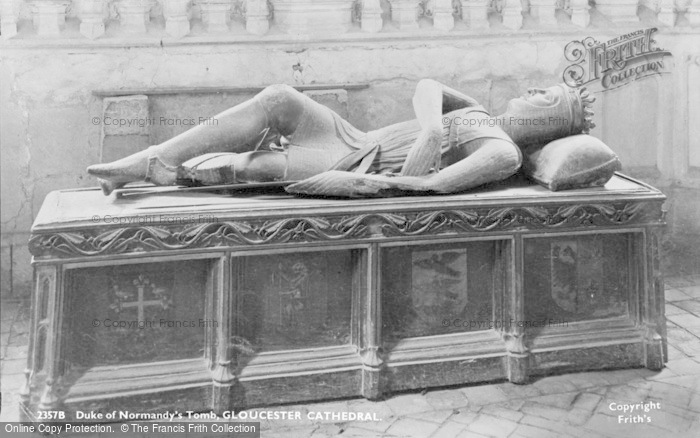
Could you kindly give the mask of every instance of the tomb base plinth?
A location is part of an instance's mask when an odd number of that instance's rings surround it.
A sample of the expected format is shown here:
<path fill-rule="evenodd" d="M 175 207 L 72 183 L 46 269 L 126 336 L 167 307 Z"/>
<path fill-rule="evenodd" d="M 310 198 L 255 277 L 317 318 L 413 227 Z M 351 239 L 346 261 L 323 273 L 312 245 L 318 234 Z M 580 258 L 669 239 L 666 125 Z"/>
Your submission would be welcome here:
<path fill-rule="evenodd" d="M 282 193 L 226 194 L 172 194 L 127 198 L 104 197 L 99 190 L 54 191 L 47 197 L 33 227 L 30 243 L 35 271 L 30 348 L 23 405 L 30 415 L 40 409 L 60 409 L 71 419 L 76 411 L 225 411 L 256 406 L 354 396 L 376 399 L 394 391 L 506 379 L 525 385 L 533 375 L 621 367 L 663 368 L 666 348 L 663 285 L 659 261 L 659 234 L 664 224 L 663 195 L 654 188 L 618 174 L 605 187 L 556 192 L 522 181 L 459 195 L 350 200 L 295 198 Z"/>

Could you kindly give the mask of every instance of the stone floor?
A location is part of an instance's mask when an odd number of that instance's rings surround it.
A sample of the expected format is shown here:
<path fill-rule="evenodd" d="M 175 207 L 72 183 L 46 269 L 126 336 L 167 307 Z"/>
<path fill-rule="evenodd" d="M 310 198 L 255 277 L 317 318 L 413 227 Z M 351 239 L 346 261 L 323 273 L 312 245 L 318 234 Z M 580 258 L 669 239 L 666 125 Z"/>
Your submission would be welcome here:
<path fill-rule="evenodd" d="M 301 421 L 265 421 L 261 424 L 263 437 L 434 437 L 438 438 L 467 437 L 632 437 L 636 438 L 653 437 L 700 438 L 700 276 L 666 278 L 666 312 L 668 323 L 669 362 L 662 372 L 639 369 L 578 373 L 541 378 L 528 385 L 515 385 L 507 382 L 476 386 L 460 387 L 394 395 L 384 401 L 374 402 L 358 399 L 278 407 L 270 409 L 301 412 Z M 3 302 L 1 317 L 1 371 L 2 409 L 0 421 L 16 421 L 19 417 L 17 392 L 21 385 L 28 340 L 28 304 L 24 302 Z M 340 422 L 336 420 L 312 421 L 307 419 L 307 412 L 342 412 L 375 413 L 379 421 Z M 646 403 L 650 410 L 619 417 L 621 413 L 610 408 L 612 404 Z M 644 422 L 634 423 L 640 417 Z"/>

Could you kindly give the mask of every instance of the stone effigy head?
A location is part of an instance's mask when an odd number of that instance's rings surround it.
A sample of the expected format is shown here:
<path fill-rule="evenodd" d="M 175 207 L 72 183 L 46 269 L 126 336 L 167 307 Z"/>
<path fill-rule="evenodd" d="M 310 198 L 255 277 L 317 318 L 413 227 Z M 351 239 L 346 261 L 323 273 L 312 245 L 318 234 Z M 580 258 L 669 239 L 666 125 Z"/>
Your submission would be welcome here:
<path fill-rule="evenodd" d="M 595 100 L 585 88 L 576 89 L 569 87 L 564 84 L 561 84 L 546 88 L 530 88 L 523 96 L 510 100 L 505 115 L 507 124 L 511 125 L 509 130 L 511 135 L 521 147 L 536 144 L 543 144 L 552 140 L 582 133 L 586 134 L 595 126 L 592 121 L 593 113 L 591 105 Z"/>

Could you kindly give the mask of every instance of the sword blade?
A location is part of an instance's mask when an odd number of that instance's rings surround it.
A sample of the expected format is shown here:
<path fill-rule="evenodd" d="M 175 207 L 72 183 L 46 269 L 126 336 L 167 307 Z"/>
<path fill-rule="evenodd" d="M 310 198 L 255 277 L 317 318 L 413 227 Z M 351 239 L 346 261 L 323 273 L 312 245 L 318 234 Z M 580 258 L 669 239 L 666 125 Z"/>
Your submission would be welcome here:
<path fill-rule="evenodd" d="M 201 186 L 193 187 L 181 186 L 164 189 L 159 187 L 147 188 L 140 187 L 138 188 L 114 190 L 118 199 L 119 198 L 145 196 L 155 196 L 165 194 L 196 192 L 219 191 L 237 191 L 260 188 L 283 188 L 298 181 L 275 181 L 273 182 L 265 182 L 243 183 L 228 184 L 208 186 Z"/>

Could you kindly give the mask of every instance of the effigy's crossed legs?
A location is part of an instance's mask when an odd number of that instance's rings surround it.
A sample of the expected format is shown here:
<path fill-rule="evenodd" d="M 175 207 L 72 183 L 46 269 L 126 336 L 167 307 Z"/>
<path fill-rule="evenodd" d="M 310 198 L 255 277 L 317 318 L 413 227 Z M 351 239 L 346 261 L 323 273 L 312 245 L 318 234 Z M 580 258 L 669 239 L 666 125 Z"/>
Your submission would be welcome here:
<path fill-rule="evenodd" d="M 293 134 L 303 114 L 306 96 L 286 85 L 274 85 L 267 88 L 250 100 L 227 110 L 215 116 L 217 125 L 199 125 L 165 142 L 114 162 L 89 166 L 88 173 L 98 177 L 106 195 L 116 188 L 135 181 L 150 181 L 160 185 L 173 185 L 178 177 L 178 167 L 183 163 L 195 157 L 210 153 L 223 152 L 242 154 L 233 161 L 238 161 L 240 175 L 244 178 L 244 171 L 253 172 L 264 168 L 266 173 L 285 173 L 278 153 L 270 152 L 266 155 L 263 151 L 252 153 L 265 137 L 273 133 L 285 136 Z"/>

